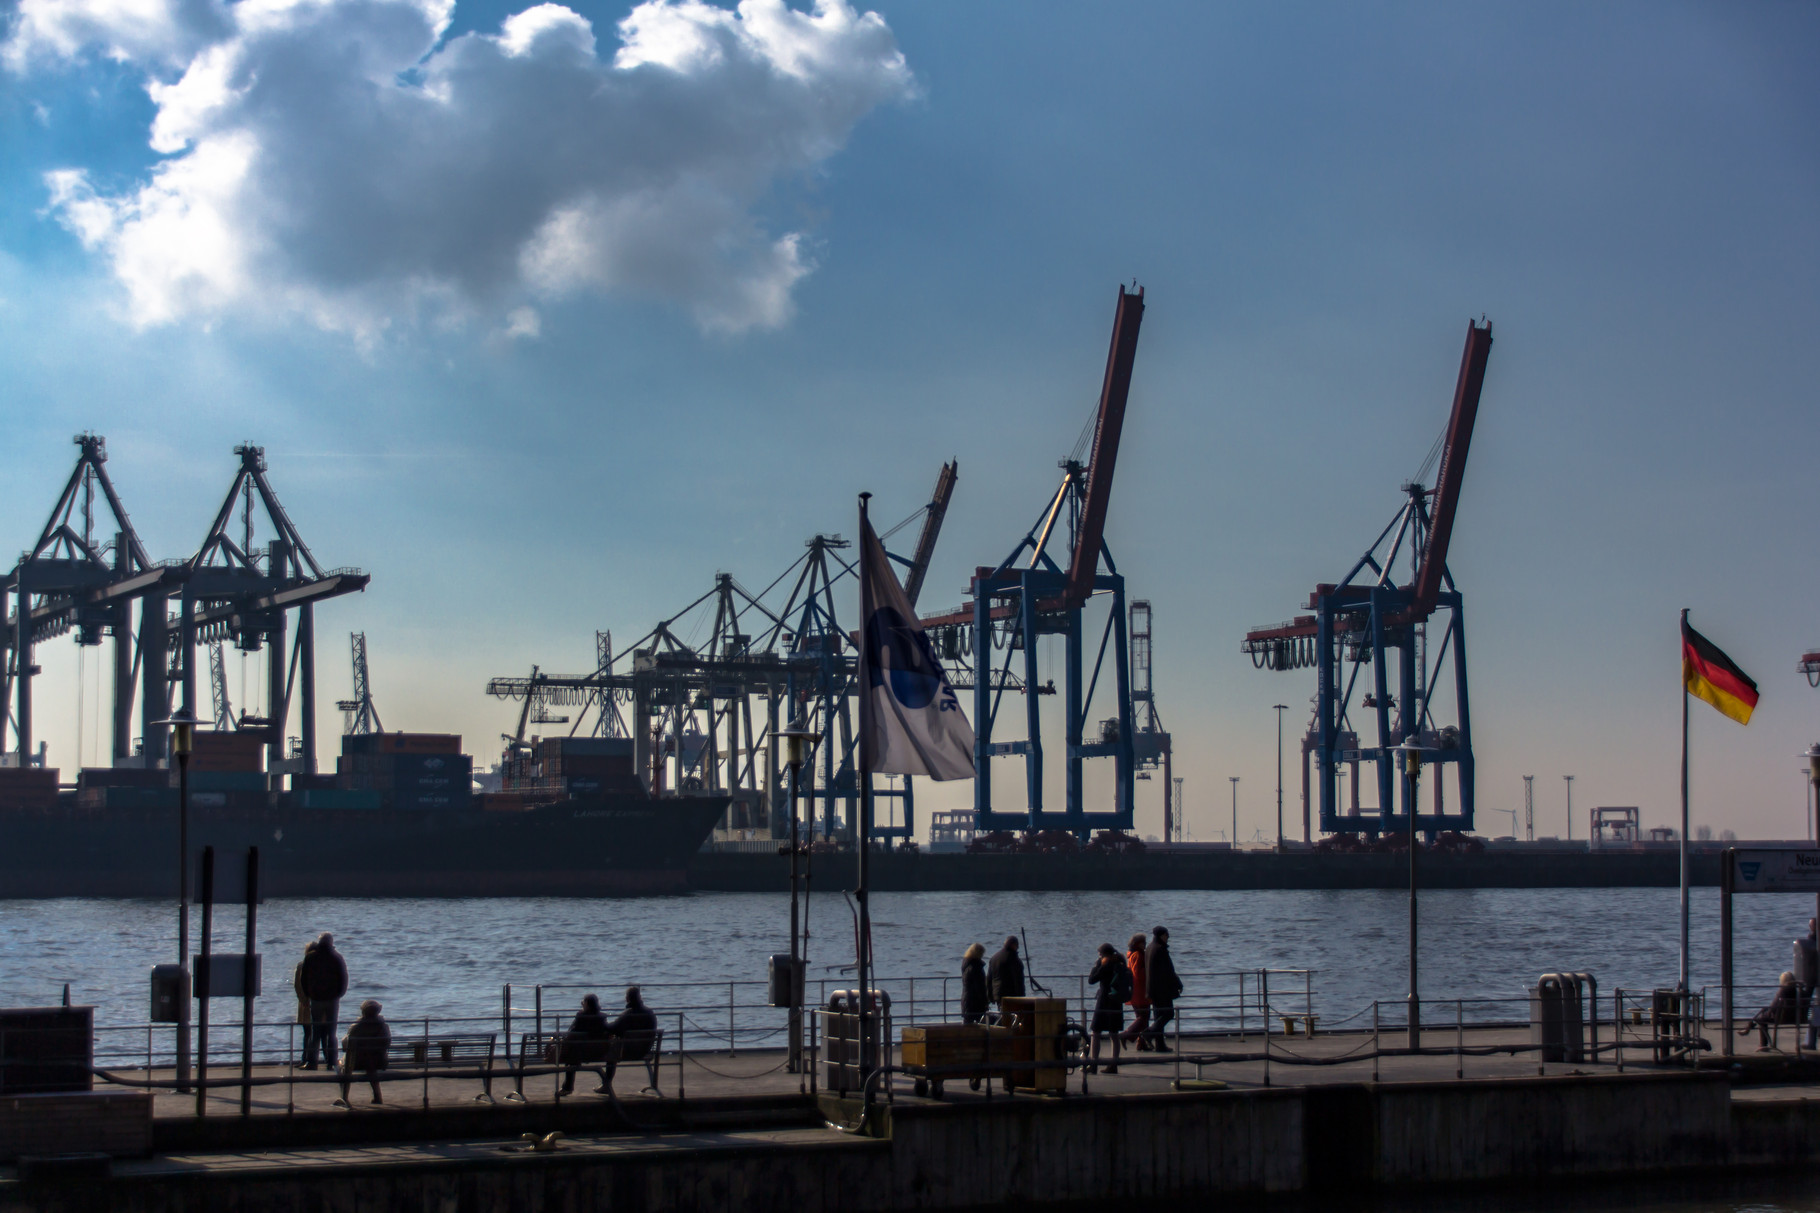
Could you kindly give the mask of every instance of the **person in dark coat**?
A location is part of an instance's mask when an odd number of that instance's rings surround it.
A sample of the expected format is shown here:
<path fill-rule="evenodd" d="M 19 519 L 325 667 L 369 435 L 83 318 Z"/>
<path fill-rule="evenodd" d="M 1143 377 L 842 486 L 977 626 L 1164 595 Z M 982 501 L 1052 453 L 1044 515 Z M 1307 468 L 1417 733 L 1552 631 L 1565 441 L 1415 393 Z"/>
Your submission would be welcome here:
<path fill-rule="evenodd" d="M 1026 996 L 1024 964 L 1019 954 L 1019 940 L 1014 936 L 1009 936 L 1001 949 L 991 957 L 988 970 L 988 984 L 990 1000 L 1001 1009 L 1006 998 Z"/>
<path fill-rule="evenodd" d="M 391 1035 L 389 1026 L 380 1014 L 382 1007 L 379 1002 L 369 999 L 361 1003 L 360 1016 L 350 1027 L 345 1039 L 340 1079 L 341 1094 L 333 1106 L 348 1108 L 351 1084 L 355 1071 L 363 1072 L 372 1090 L 372 1105 L 383 1104 L 378 1072 L 387 1068 Z"/>
<path fill-rule="evenodd" d="M 562 1059 L 566 1066 L 561 1091 L 565 1095 L 573 1092 L 576 1072 L 583 1065 L 599 1064 L 606 1059 L 610 1037 L 608 1021 L 601 1010 L 598 997 L 591 993 L 584 996 L 581 1006 L 563 1040 L 561 1051 Z"/>
<path fill-rule="evenodd" d="M 983 944 L 977 942 L 970 945 L 964 953 L 961 968 L 961 1015 L 964 1023 L 970 1024 L 979 1022 L 988 1012 L 990 1005 Z"/>
<path fill-rule="evenodd" d="M 1151 1004 L 1151 1017 L 1149 1031 L 1150 1049 L 1157 1052 L 1171 1052 L 1165 1037 L 1165 1027 L 1175 1016 L 1174 1005 L 1183 988 L 1172 961 L 1168 947 L 1169 932 L 1165 927 L 1157 926 L 1151 931 L 1152 939 L 1145 956 L 1146 993 Z"/>
<path fill-rule="evenodd" d="M 346 994 L 349 983 L 346 961 L 335 948 L 332 934 L 324 931 L 312 945 L 307 947 L 297 975 L 301 997 L 307 1000 L 309 1017 L 304 1040 L 304 1069 L 314 1069 L 319 1049 L 326 1067 L 333 1069 L 336 1065 L 335 1033 L 339 1000 Z"/>
<path fill-rule="evenodd" d="M 1111 1062 L 1106 1068 L 1106 1073 L 1117 1073 L 1120 1053 L 1123 1005 L 1132 992 L 1132 977 L 1124 959 L 1110 943 L 1103 943 L 1098 950 L 1098 958 L 1088 974 L 1088 981 L 1098 987 L 1090 1030 L 1091 1036 L 1091 1060 L 1088 1073 L 1098 1072 L 1102 1038 L 1108 1036 L 1111 1040 Z"/>
<path fill-rule="evenodd" d="M 1128 1001 L 1133 1011 L 1133 1023 L 1121 1035 L 1124 1043 L 1133 1044 L 1140 1051 L 1148 1051 L 1149 1045 L 1146 1035 L 1151 1007 L 1146 985 L 1145 956 L 1148 941 L 1144 933 L 1134 933 L 1128 942 L 1125 960 L 1132 979 L 1132 993 Z"/>
<path fill-rule="evenodd" d="M 657 1017 L 642 1000 L 642 994 L 639 986 L 629 986 L 625 993 L 625 1009 L 607 1027 L 608 1036 L 618 1042 L 617 1048 L 610 1048 L 601 1072 L 605 1083 L 595 1093 L 610 1094 L 617 1065 L 619 1061 L 641 1061 L 647 1058 L 658 1037 Z"/>

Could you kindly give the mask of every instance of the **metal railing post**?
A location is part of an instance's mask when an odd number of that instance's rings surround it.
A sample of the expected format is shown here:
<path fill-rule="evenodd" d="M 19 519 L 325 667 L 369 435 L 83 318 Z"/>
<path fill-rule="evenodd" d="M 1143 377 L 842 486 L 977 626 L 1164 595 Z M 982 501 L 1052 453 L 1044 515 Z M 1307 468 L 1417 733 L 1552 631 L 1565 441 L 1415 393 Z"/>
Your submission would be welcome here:
<path fill-rule="evenodd" d="M 679 1104 L 685 1097 L 685 1066 L 686 1054 L 685 1045 L 684 1012 L 679 1011 L 677 1040 L 678 1044 L 678 1096 Z"/>
<path fill-rule="evenodd" d="M 735 1033 L 735 984 L 732 980 L 728 982 L 728 1055 L 730 1060 L 736 1056 Z"/>
<path fill-rule="evenodd" d="M 1373 1030 L 1373 1052 L 1372 1056 L 1373 1072 L 1373 1082 L 1379 1081 L 1380 1073 L 1381 1037 L 1380 1012 L 1380 1004 L 1378 1000 L 1374 1000 L 1372 1004 Z"/>
<path fill-rule="evenodd" d="M 1623 1013 L 1622 988 L 1614 988 L 1614 1047 L 1618 1072 L 1624 1073 L 1623 1024 Z"/>
<path fill-rule="evenodd" d="M 431 1056 L 430 1047 L 430 1019 L 426 1016 L 423 1021 L 423 1040 L 424 1058 L 422 1092 L 422 1106 L 426 1111 L 429 1106 L 429 1080 Z"/>
<path fill-rule="evenodd" d="M 1463 1080 L 1463 1000 L 1456 999 L 1456 1080 Z"/>

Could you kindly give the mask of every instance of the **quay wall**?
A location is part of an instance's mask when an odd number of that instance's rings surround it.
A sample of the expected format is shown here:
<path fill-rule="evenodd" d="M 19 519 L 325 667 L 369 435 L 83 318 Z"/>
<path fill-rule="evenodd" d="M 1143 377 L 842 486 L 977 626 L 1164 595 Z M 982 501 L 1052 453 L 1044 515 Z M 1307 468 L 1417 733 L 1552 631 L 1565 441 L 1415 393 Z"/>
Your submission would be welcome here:
<path fill-rule="evenodd" d="M 496 1142 L 297 1152 L 241 1140 L 214 1160 L 204 1151 L 116 1165 L 113 1178 L 0 1180 L 0 1213 L 162 1213 L 183 1208 L 243 1213 L 338 1213 L 372 1209 L 531 1211 L 602 1208 L 631 1213 L 806 1213 L 900 1209 L 938 1213 L 988 1207 L 1066 1208 L 1108 1199 L 1263 1200 L 1473 1184 L 1501 1185 L 1780 1167 L 1809 1163 L 1820 1143 L 1820 1100 L 1734 1100 L 1725 1074 L 1670 1073 L 1322 1087 L 894 1105 L 879 1118 L 875 1137 L 809 1127 L 739 1132 L 697 1128 L 584 1140 L 550 1154 L 507 1152 Z M 858 1106 L 824 1096 L 818 1112 L 843 1118 Z"/>
<path fill-rule="evenodd" d="M 1408 888 L 1408 853 L 1335 853 L 1246 851 L 1170 852 L 1158 851 L 1127 855 L 1080 853 L 1070 855 L 879 852 L 871 860 L 869 878 L 874 891 L 1100 891 Z M 1417 867 L 1423 888 L 1678 887 L 1678 855 L 1673 849 L 1598 852 L 1539 849 L 1421 856 Z M 692 889 L 721 892 L 788 892 L 788 860 L 765 853 L 701 852 L 691 859 L 688 876 Z M 1720 861 L 1718 854 L 1693 853 L 1690 877 L 1694 885 L 1717 886 Z M 845 856 L 819 856 L 818 867 L 851 861 Z"/>

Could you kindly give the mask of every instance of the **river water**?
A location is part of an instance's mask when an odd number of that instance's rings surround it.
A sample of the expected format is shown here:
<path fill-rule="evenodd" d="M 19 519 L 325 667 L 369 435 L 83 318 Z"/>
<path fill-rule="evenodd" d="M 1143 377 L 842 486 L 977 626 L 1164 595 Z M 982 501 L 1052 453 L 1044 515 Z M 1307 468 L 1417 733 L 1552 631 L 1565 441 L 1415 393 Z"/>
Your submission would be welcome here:
<path fill-rule="evenodd" d="M 513 983 L 515 1004 L 538 982 L 612 990 L 623 985 L 764 980 L 766 956 L 788 950 L 788 900 L 773 894 L 704 893 L 639 899 L 277 900 L 260 907 L 257 927 L 266 969 L 260 1020 L 287 1016 L 290 970 L 306 939 L 333 930 L 352 970 L 351 999 L 378 997 L 392 1016 L 497 1015 L 504 983 Z M 1187 974 L 1268 968 L 1313 970 L 1313 977 L 1273 976 L 1272 1003 L 1309 998 L 1329 1024 L 1406 993 L 1408 908 L 1406 893 L 1377 890 L 1342 891 L 895 893 L 874 895 L 877 970 L 884 979 L 954 975 L 964 946 L 977 940 L 994 949 L 1008 933 L 1024 932 L 1035 972 L 1069 977 L 1076 989 L 1102 940 L 1122 948 L 1130 933 L 1167 924 L 1178 969 Z M 1674 889 L 1436 890 L 1420 898 L 1420 984 L 1425 999 L 1519 999 L 1543 972 L 1573 970 L 1595 973 L 1601 992 L 1673 986 L 1677 968 L 1677 893 Z M 175 907 L 155 900 L 0 901 L 0 1005 L 42 1004 L 69 983 L 74 1001 L 96 1005 L 100 1024 L 143 1023 L 150 965 L 175 960 Z M 1814 907 L 1807 896 L 1773 895 L 1735 898 L 1737 982 L 1772 986 Z M 809 907 L 811 981 L 840 982 L 854 951 L 851 911 L 838 893 L 816 892 Z M 1692 985 L 1718 987 L 1720 940 L 1717 890 L 1695 889 L 1692 896 Z M 244 910 L 230 905 L 215 911 L 214 948 L 244 950 Z M 1191 980 L 1189 994 L 1212 995 L 1232 979 Z M 1524 1018 L 1527 1012 L 1513 1001 L 1498 1018 Z M 237 1000 L 216 1015 L 237 1016 Z M 201 914 L 192 908 L 192 945 Z M 758 1002 L 756 987 L 738 998 Z"/>

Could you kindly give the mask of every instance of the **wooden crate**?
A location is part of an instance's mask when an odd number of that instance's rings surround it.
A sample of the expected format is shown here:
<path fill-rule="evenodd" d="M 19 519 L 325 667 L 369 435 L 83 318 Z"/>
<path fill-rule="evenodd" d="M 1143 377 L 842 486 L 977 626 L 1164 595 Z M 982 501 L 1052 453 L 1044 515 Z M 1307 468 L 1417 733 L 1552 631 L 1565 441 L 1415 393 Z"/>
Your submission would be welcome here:
<path fill-rule="evenodd" d="M 908 1026 L 901 1030 L 901 1065 L 931 1070 L 945 1070 L 951 1067 L 973 1067 L 982 1073 L 988 1062 L 988 1041 L 991 1045 L 991 1057 L 1001 1061 L 1011 1057 L 1013 1036 L 1009 1028 L 979 1024 L 944 1023 Z M 963 1072 L 960 1077 L 974 1076 Z"/>
<path fill-rule="evenodd" d="M 1041 997 L 1017 997 L 1003 999 L 1000 1012 L 1013 1018 L 1012 1039 L 1014 1061 L 1031 1064 L 1012 1070 L 1013 1084 L 1021 1089 L 1062 1091 L 1066 1088 L 1067 1070 L 1059 1065 L 1038 1065 L 1034 1063 L 1059 1063 L 1063 1060 L 1062 1037 L 1066 1022 L 1067 1003 L 1065 999 Z"/>

